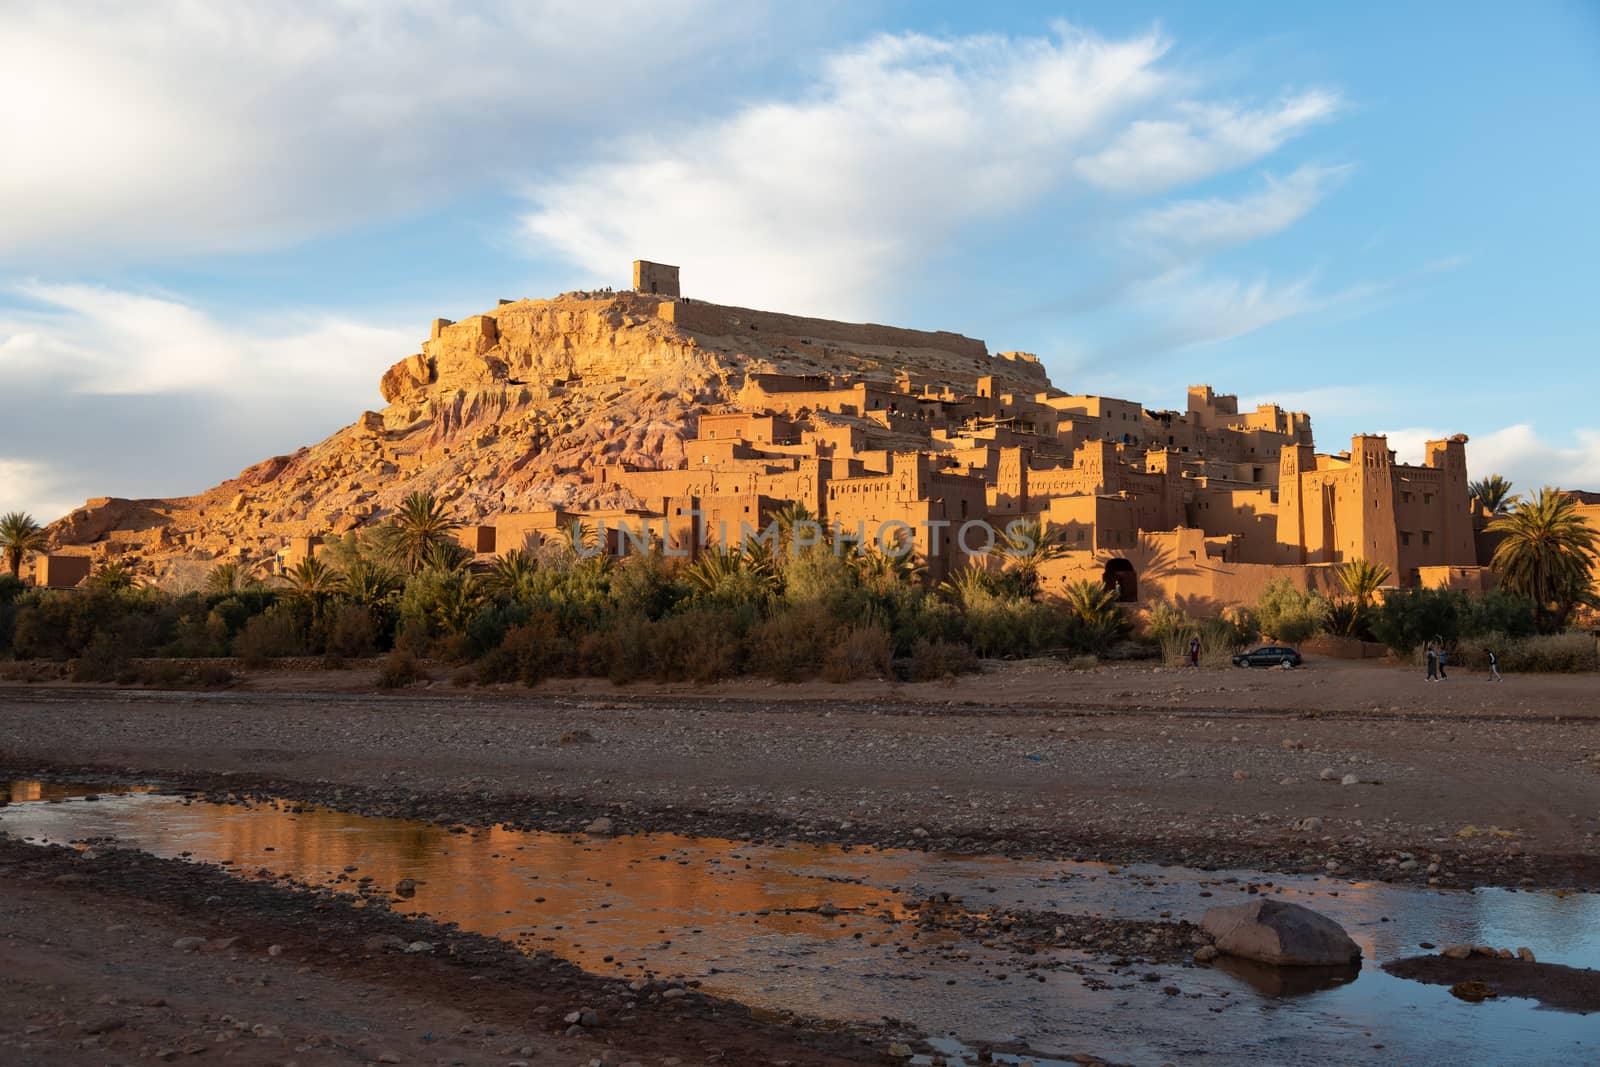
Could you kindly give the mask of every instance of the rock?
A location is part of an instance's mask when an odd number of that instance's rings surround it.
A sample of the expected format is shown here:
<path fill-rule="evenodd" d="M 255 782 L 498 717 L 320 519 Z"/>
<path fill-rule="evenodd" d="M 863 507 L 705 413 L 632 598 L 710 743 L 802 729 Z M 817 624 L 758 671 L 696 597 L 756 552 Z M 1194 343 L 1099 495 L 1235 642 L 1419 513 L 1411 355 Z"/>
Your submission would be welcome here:
<path fill-rule="evenodd" d="M 1479 1002 L 1496 996 L 1496 992 L 1485 983 L 1480 981 L 1467 981 L 1451 986 L 1450 991 L 1451 995 L 1468 1002 Z"/>
<path fill-rule="evenodd" d="M 909 1045 L 902 1042 L 895 1042 L 888 1045 L 886 1051 L 886 1055 L 893 1059 L 902 1060 L 908 1060 L 914 1055 L 914 1051 Z"/>
<path fill-rule="evenodd" d="M 584 833 L 595 836 L 610 836 L 614 831 L 613 821 L 609 818 L 602 816 L 593 820 L 584 827 Z"/>
<path fill-rule="evenodd" d="M 390 934 L 381 934 L 368 937 L 363 943 L 364 949 L 369 952 L 396 951 L 406 951 L 408 947 L 407 942 L 397 936 Z"/>
<path fill-rule="evenodd" d="M 191 952 L 197 951 L 206 944 L 207 938 L 190 936 L 177 939 L 172 943 L 172 947 L 178 951 Z"/>
<path fill-rule="evenodd" d="M 1319 780 L 1326 781 L 1333 781 L 1338 779 L 1337 772 L 1331 768 L 1324 768 L 1318 773 Z"/>
<path fill-rule="evenodd" d="M 1213 945 L 1208 944 L 1200 947 L 1195 951 L 1193 957 L 1196 962 L 1204 964 L 1214 961 L 1220 954 L 1219 950 Z"/>
<path fill-rule="evenodd" d="M 403 878 L 397 882 L 394 891 L 397 896 L 407 899 L 413 898 L 416 892 L 417 884 L 413 878 Z"/>
<path fill-rule="evenodd" d="M 267 953 L 270 957 L 281 957 L 284 951 L 282 946 L 277 944 L 268 946 Z"/>
<path fill-rule="evenodd" d="M 1524 962 L 1533 963 L 1537 962 L 1535 955 L 1530 948 L 1524 946 L 1516 948 L 1516 955 L 1518 959 Z"/>
<path fill-rule="evenodd" d="M 1324 820 L 1319 817 L 1307 817 L 1296 823 L 1296 828 L 1302 832 L 1313 833 L 1320 833 L 1324 828 Z"/>
<path fill-rule="evenodd" d="M 673 988 L 664 991 L 661 995 L 663 1000 L 673 1000 L 682 998 L 687 995 L 687 991 L 681 988 Z"/>
<path fill-rule="evenodd" d="M 925 828 L 918 826 L 911 831 L 913 837 L 920 839 L 924 839 L 928 837 L 929 833 Z"/>
<path fill-rule="evenodd" d="M 1294 966 L 1347 965 L 1360 959 L 1361 950 L 1337 922 L 1303 906 L 1269 898 L 1264 898 L 1242 904 L 1210 908 L 1203 915 L 1202 928 L 1213 937 L 1218 952 L 1271 964 Z"/>
<path fill-rule="evenodd" d="M 1451 944 L 1440 950 L 1440 955 L 1446 958 L 1457 960 L 1462 960 L 1468 958 L 1472 953 L 1472 946 L 1465 944 Z"/>
<path fill-rule="evenodd" d="M 1345 774 L 1341 780 L 1341 786 L 1352 786 L 1360 783 L 1359 777 L 1354 774 Z"/>
<path fill-rule="evenodd" d="M 404 951 L 409 954 L 424 954 L 433 952 L 436 947 L 433 943 L 418 940 L 409 943 L 404 946 Z"/>
<path fill-rule="evenodd" d="M 1248 780 L 1250 776 L 1248 772 L 1243 770 L 1235 770 L 1232 775 L 1233 779 L 1237 781 L 1243 781 Z"/>

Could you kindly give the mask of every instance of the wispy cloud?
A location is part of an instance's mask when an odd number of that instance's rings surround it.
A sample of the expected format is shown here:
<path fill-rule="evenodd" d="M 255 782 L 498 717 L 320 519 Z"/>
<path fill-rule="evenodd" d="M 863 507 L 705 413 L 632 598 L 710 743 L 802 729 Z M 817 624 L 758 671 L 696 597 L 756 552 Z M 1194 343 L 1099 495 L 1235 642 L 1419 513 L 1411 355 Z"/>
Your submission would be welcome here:
<path fill-rule="evenodd" d="M 1331 118 L 1340 109 L 1340 97 L 1331 91 L 1315 90 L 1284 99 L 1274 106 L 1256 109 L 1186 100 L 1179 103 L 1171 117 L 1141 119 L 1134 122 L 1108 146 L 1078 162 L 1078 171 L 1092 183 L 1121 192 L 1153 192 L 1194 181 L 1247 164 L 1273 152 L 1313 124 Z"/>
<path fill-rule="evenodd" d="M 1126 226 L 1123 237 L 1135 252 L 1163 260 L 1185 261 L 1225 248 L 1254 241 L 1284 231 L 1302 219 L 1353 169 L 1349 166 L 1330 167 L 1307 164 L 1281 178 L 1265 174 L 1260 188 L 1243 196 L 1179 200 L 1137 213 Z"/>
<path fill-rule="evenodd" d="M 1169 42 L 1153 33 L 1113 41 L 1060 24 L 1048 38 L 883 36 L 823 63 L 817 83 L 796 98 L 757 101 L 731 115 L 636 138 L 613 158 L 529 185 L 525 232 L 545 249 L 596 272 L 640 255 L 693 265 L 685 284 L 713 299 L 849 316 L 881 307 L 887 286 L 914 286 L 917 262 L 945 251 L 957 235 L 990 221 L 1010 221 L 1065 200 L 1087 204 L 1105 197 L 1098 185 L 1172 186 L 1251 163 L 1338 106 L 1333 92 L 1304 93 L 1266 109 L 1242 109 L 1189 97 L 1192 79 L 1168 60 Z M 1305 194 L 1329 174 L 1309 171 L 1293 179 L 1290 191 Z M 751 264 L 777 264 L 763 274 Z"/>
<path fill-rule="evenodd" d="M 558 0 L 491 0 L 467 6 L 444 0 L 400 0 L 385 4 L 250 0 L 207 5 L 161 0 L 135 5 L 64 5 L 43 0 L 12 0 L 0 8 L 0 139 L 11 148 L 7 166 L 0 167 L 0 257 L 36 270 L 55 264 L 278 246 L 327 230 L 412 211 L 548 158 L 550 151 L 587 141 L 595 126 L 654 120 L 674 101 L 712 91 L 702 60 L 731 41 L 749 42 L 764 21 L 792 28 L 809 17 L 764 0 L 736 4 L 705 0 L 663 4 L 632 0 L 584 5 Z M 746 49 L 722 56 L 718 69 L 737 69 Z"/>

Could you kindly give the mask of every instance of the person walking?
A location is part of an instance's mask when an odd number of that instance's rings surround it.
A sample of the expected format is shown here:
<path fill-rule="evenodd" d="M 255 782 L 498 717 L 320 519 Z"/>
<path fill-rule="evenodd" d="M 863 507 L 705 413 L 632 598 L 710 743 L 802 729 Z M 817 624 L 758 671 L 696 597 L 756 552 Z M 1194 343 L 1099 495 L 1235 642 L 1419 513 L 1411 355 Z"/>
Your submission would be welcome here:
<path fill-rule="evenodd" d="M 1490 675 L 1489 680 L 1492 682 L 1502 682 L 1503 678 L 1498 670 L 1496 653 L 1492 650 L 1488 650 L 1487 653 Z"/>
<path fill-rule="evenodd" d="M 1197 636 L 1191 638 L 1189 646 L 1189 658 L 1192 669 L 1198 670 L 1199 666 L 1200 648 L 1200 642 Z"/>
<path fill-rule="evenodd" d="M 1431 681 L 1438 680 L 1437 667 L 1438 669 L 1438 657 L 1433 647 L 1430 642 L 1425 649 L 1426 667 L 1427 671 L 1426 680 Z"/>
<path fill-rule="evenodd" d="M 1439 680 L 1446 680 L 1447 676 L 1446 672 L 1447 654 L 1446 648 L 1441 644 L 1438 654 L 1438 674 Z"/>

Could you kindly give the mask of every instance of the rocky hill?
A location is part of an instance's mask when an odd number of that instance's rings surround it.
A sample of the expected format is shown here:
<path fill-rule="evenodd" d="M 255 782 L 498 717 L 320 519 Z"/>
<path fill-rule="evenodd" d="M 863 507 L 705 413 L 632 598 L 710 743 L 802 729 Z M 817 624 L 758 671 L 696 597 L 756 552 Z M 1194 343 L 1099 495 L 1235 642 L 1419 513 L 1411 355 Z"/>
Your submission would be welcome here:
<path fill-rule="evenodd" d="M 406 494 L 419 489 L 437 493 L 463 521 L 554 507 L 612 507 L 636 504 L 592 477 L 598 465 L 624 463 L 647 468 L 681 467 L 701 413 L 739 410 L 739 391 L 750 373 L 827 374 L 890 381 L 902 371 L 969 390 L 979 375 L 995 375 L 999 387 L 1032 393 L 1049 385 L 1037 361 L 1023 354 L 988 355 L 981 342 L 955 335 L 829 322 L 627 292 L 606 291 L 503 303 L 493 311 L 455 323 L 437 320 L 421 351 L 397 362 L 380 382 L 386 408 L 367 412 L 320 443 L 257 463 L 226 482 L 190 497 L 141 500 L 97 497 L 49 527 L 56 544 L 68 552 L 123 560 L 160 575 L 181 561 L 264 560 L 294 537 L 340 533 L 382 520 Z"/>

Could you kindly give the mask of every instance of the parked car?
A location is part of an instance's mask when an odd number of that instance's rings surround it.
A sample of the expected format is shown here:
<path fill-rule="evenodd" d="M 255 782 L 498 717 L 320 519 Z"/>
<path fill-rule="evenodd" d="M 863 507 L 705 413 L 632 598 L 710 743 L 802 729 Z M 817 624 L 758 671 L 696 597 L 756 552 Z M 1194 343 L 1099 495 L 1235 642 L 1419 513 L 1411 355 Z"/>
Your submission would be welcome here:
<path fill-rule="evenodd" d="M 1233 656 L 1233 665 L 1243 667 L 1254 667 L 1258 666 L 1277 667 L 1286 664 L 1297 667 L 1302 664 L 1302 658 L 1299 652 L 1293 648 L 1284 646 L 1265 646 Z"/>

